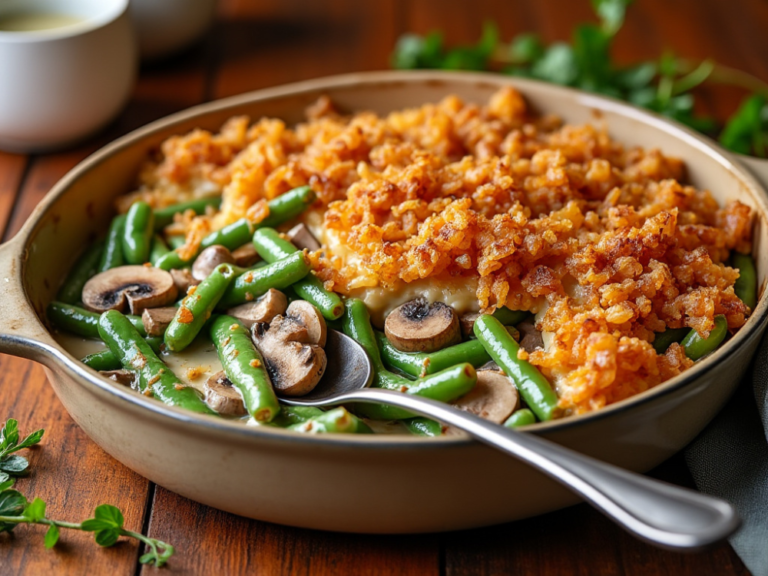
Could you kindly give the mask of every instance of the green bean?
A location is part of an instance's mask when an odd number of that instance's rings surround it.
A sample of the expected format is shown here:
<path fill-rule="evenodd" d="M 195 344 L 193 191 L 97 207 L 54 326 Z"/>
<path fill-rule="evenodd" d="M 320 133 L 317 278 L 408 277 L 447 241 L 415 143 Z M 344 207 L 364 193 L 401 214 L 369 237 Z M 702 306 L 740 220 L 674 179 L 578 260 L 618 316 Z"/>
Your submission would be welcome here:
<path fill-rule="evenodd" d="M 492 358 L 515 383 L 521 396 L 529 407 L 541 421 L 547 421 L 557 415 L 557 396 L 546 379 L 535 366 L 524 360 L 518 359 L 519 345 L 510 335 L 501 322 L 489 315 L 481 315 L 474 323 L 474 333 Z"/>
<path fill-rule="evenodd" d="M 225 373 L 232 384 L 240 393 L 247 411 L 257 422 L 269 422 L 280 413 L 280 407 L 264 363 L 264 359 L 253 344 L 249 333 L 238 320 L 230 316 L 223 315 L 215 318 L 210 325 L 209 333 L 216 347 L 218 355 Z"/>
<path fill-rule="evenodd" d="M 156 234 L 152 241 L 152 245 L 149 258 L 149 260 L 154 266 L 161 257 L 170 252 L 169 248 L 161 236 Z"/>
<path fill-rule="evenodd" d="M 254 300 L 265 293 L 271 288 L 282 290 L 300 280 L 309 273 L 310 267 L 307 259 L 303 252 L 297 252 L 284 259 L 265 266 L 255 268 L 237 276 L 219 303 L 219 308 L 224 309 Z"/>
<path fill-rule="evenodd" d="M 306 277 L 295 283 L 292 287 L 301 298 L 313 304 L 327 320 L 335 320 L 341 317 L 344 311 L 344 305 L 338 294 L 325 289 L 322 281 L 310 272 Z M 267 262 L 276 262 L 299 250 L 292 243 L 283 239 L 273 228 L 260 228 L 253 234 L 253 243 L 260 256 Z"/>
<path fill-rule="evenodd" d="M 532 424 L 536 422 L 536 418 L 532 411 L 528 409 L 520 409 L 515 412 L 505 421 L 503 425 L 508 428 L 515 428 Z"/>
<path fill-rule="evenodd" d="M 490 357 L 481 343 L 477 340 L 470 340 L 430 353 L 409 353 L 400 351 L 391 344 L 383 333 L 376 331 L 376 336 L 383 360 L 389 366 L 415 377 L 421 377 L 438 372 L 460 363 L 467 362 L 477 368 L 490 361 Z"/>
<path fill-rule="evenodd" d="M 81 359 L 81 362 L 95 370 L 100 371 L 120 369 L 122 365 L 120 361 L 112 352 L 108 347 L 105 350 L 87 355 Z M 145 339 L 155 353 L 161 353 L 162 337 L 148 337 Z"/>
<path fill-rule="evenodd" d="M 186 237 L 183 235 L 170 235 L 168 238 L 168 243 L 171 250 L 176 250 L 182 246 L 186 244 Z"/>
<path fill-rule="evenodd" d="M 166 330 L 164 337 L 165 344 L 169 351 L 176 352 L 184 350 L 195 338 L 211 315 L 222 296 L 229 287 L 235 277 L 235 273 L 231 265 L 223 264 L 218 266 L 192 291 L 183 299 L 173 319 Z"/>
<path fill-rule="evenodd" d="M 476 372 L 470 364 L 464 363 L 413 381 L 388 371 L 384 366 L 373 329 L 370 323 L 370 316 L 366 306 L 361 300 L 352 298 L 347 300 L 342 331 L 359 343 L 366 351 L 372 364 L 374 374 L 372 386 L 414 394 L 446 402 L 461 396 L 471 390 L 476 381 Z M 373 419 L 392 420 L 409 418 L 414 415 L 403 409 L 384 405 L 364 404 L 356 407 L 356 412 Z"/>
<path fill-rule="evenodd" d="M 296 424 L 300 424 L 314 417 L 320 416 L 324 413 L 320 408 L 305 406 L 293 406 L 281 405 L 281 410 L 270 423 L 270 425 L 283 428 Z"/>
<path fill-rule="evenodd" d="M 339 407 L 328 411 L 302 422 L 288 426 L 288 429 L 305 433 L 310 433 L 314 434 L 323 433 L 357 433 L 359 428 L 359 421 L 355 416 L 351 414 L 343 407 Z"/>
<path fill-rule="evenodd" d="M 691 330 L 688 328 L 677 328 L 675 329 L 669 328 L 662 332 L 656 333 L 652 344 L 658 355 L 664 354 L 672 343 L 680 343 Z"/>
<path fill-rule="evenodd" d="M 158 260 L 156 267 L 166 270 L 183 268 L 191 264 L 200 252 L 206 248 L 215 245 L 221 245 L 231 250 L 235 249 L 250 241 L 254 228 L 252 223 L 245 218 L 242 219 L 209 234 L 202 239 L 199 249 L 195 252 L 191 258 L 186 260 L 182 258 L 177 250 L 172 251 L 167 254 Z"/>
<path fill-rule="evenodd" d="M 404 420 L 403 422 L 407 428 L 412 434 L 422 436 L 433 437 L 442 435 L 442 426 L 439 422 L 423 417 L 417 417 Z"/>
<path fill-rule="evenodd" d="M 140 335 L 132 325 L 120 312 L 112 310 L 102 314 L 99 321 L 99 333 L 109 348 L 125 368 L 136 372 L 138 376 L 138 390 L 146 395 L 151 395 L 168 405 L 181 407 L 196 412 L 206 414 L 216 414 L 203 401 L 195 389 L 184 385 L 166 365 L 160 360 L 151 347 Z"/>
<path fill-rule="evenodd" d="M 197 199 L 179 203 L 162 208 L 154 210 L 155 225 L 155 229 L 159 230 L 172 223 L 176 214 L 185 212 L 191 209 L 197 214 L 204 214 L 208 206 L 218 208 L 221 203 L 221 197 L 213 197 L 209 198 Z"/>
<path fill-rule="evenodd" d="M 299 216 L 316 198 L 315 194 L 309 186 L 303 186 L 291 190 L 279 196 L 268 203 L 269 211 L 269 215 L 262 221 L 258 225 L 258 227 L 275 227 L 285 222 L 293 219 Z"/>
<path fill-rule="evenodd" d="M 708 337 L 703 339 L 694 328 L 690 330 L 689 334 L 685 337 L 681 343 L 687 356 L 694 361 L 699 359 L 715 350 L 725 338 L 728 330 L 727 321 L 724 315 L 717 315 L 714 319 L 715 324 Z"/>
<path fill-rule="evenodd" d="M 154 228 L 154 215 L 149 204 L 143 201 L 137 201 L 132 204 L 126 215 L 125 226 L 122 240 L 123 256 L 127 264 L 138 265 L 148 262 Z"/>
<path fill-rule="evenodd" d="M 87 338 L 99 338 L 98 324 L 99 318 L 99 314 L 94 313 L 80 307 L 60 302 L 54 301 L 49 304 L 47 308 L 47 317 L 57 329 Z M 126 316 L 131 323 L 139 332 L 142 336 L 146 336 L 146 332 L 141 318 L 137 316 Z"/>
<path fill-rule="evenodd" d="M 740 275 L 734 285 L 734 290 L 737 296 L 753 311 L 757 303 L 757 275 L 754 261 L 751 255 L 737 252 L 734 252 L 731 257 L 733 266 L 739 270 Z"/>
<path fill-rule="evenodd" d="M 107 235 L 104 249 L 100 261 L 98 271 L 103 272 L 123 265 L 125 261 L 123 254 L 123 247 L 122 245 L 126 219 L 126 215 L 118 215 L 112 219 Z"/>
<path fill-rule="evenodd" d="M 527 311 L 520 311 L 512 310 L 506 307 L 500 307 L 493 312 L 492 316 L 501 322 L 505 326 L 515 326 L 531 315 L 531 313 Z"/>
<path fill-rule="evenodd" d="M 65 303 L 74 304 L 80 301 L 83 287 L 88 280 L 98 272 L 99 268 L 99 264 L 104 247 L 103 240 L 93 244 L 86 249 L 69 272 L 57 295 L 58 300 Z"/>

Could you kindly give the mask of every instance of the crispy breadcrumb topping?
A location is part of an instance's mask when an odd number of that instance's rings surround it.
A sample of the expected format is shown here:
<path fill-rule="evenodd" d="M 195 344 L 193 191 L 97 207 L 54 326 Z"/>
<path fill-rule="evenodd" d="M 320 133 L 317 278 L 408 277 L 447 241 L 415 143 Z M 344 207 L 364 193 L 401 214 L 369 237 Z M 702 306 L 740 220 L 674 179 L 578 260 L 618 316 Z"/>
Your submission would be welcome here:
<path fill-rule="evenodd" d="M 341 116 L 326 97 L 308 109 L 308 121 L 291 128 L 278 119 L 262 119 L 252 125 L 246 117 L 231 118 L 217 135 L 201 130 L 168 139 L 140 175 L 140 190 L 119 200 L 123 210 L 138 196 L 157 206 L 221 192 L 224 199 L 219 214 L 180 215 L 168 231 L 187 234 L 187 244 L 179 251 L 193 253 L 206 233 L 245 216 L 256 222 L 269 215 L 266 202 L 297 186 L 309 184 L 317 194 L 317 203 L 305 220 L 322 219 L 322 227 L 313 227 L 324 247 L 309 256 L 315 272 L 327 288 L 346 294 L 374 288 L 397 292 L 415 281 L 448 282 L 456 280 L 476 287 L 477 310 L 490 311 L 499 306 L 538 312 L 537 326 L 546 336 L 547 348 L 530 353 L 529 358 L 554 384 L 565 414 L 587 412 L 642 392 L 682 372 L 692 364 L 677 343 L 658 356 L 651 345 L 655 332 L 686 326 L 706 336 L 714 325 L 714 315 L 724 314 L 731 332 L 741 327 L 749 310 L 733 292 L 738 271 L 724 264 L 731 250 L 750 251 L 752 210 L 736 200 L 720 207 L 709 192 L 686 185 L 684 163 L 659 151 L 625 147 L 611 138 L 605 126 L 563 125 L 554 116 L 533 116 L 519 92 L 504 87 L 481 107 L 450 95 L 441 102 L 379 116 L 369 112 Z"/>

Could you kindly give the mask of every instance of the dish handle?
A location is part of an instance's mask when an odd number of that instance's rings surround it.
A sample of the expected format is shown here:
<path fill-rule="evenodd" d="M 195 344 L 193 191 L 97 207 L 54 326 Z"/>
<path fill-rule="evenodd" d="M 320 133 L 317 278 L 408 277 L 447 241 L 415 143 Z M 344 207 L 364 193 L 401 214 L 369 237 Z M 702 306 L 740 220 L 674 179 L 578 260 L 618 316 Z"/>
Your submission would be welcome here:
<path fill-rule="evenodd" d="M 52 355 L 51 337 L 39 319 L 26 296 L 22 281 L 22 271 L 25 254 L 22 245 L 22 239 L 18 236 L 0 246 L 0 352 L 33 360 L 47 364 Z"/>

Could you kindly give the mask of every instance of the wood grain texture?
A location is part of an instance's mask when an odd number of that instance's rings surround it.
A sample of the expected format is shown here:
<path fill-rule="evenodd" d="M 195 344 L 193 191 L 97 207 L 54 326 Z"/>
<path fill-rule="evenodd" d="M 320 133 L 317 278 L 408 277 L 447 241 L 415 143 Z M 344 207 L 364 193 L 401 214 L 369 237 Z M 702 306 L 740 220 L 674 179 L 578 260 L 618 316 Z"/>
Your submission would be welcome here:
<path fill-rule="evenodd" d="M 396 537 L 342 535 L 290 528 L 249 520 L 208 508 L 153 486 L 102 452 L 68 417 L 51 390 L 39 365 L 0 355 L 0 419 L 18 418 L 24 431 L 46 427 L 44 443 L 30 455 L 33 473 L 19 482 L 20 490 L 46 500 L 51 515 L 80 520 L 105 501 L 122 507 L 129 528 L 145 527 L 151 536 L 171 542 L 179 551 L 166 572 L 170 574 L 355 574 L 482 575 L 513 574 L 602 575 L 749 575 L 742 563 L 726 543 L 698 554 L 679 554 L 658 550 L 635 540 L 585 505 L 506 525 L 449 534 Z M 65 152 L 33 157 L 0 153 L 0 230 L 6 239 L 14 234 L 50 187 L 74 164 L 108 141 L 157 118 L 204 101 L 269 86 L 332 74 L 387 68 L 392 47 L 401 32 L 443 30 L 448 43 L 474 43 L 478 38 L 484 21 L 495 19 L 505 40 L 522 31 L 536 30 L 548 41 L 568 39 L 575 23 L 595 20 L 586 0 L 383 0 L 369 3 L 350 0 L 219 0 L 218 21 L 205 40 L 171 60 L 142 66 L 139 82 L 125 111 L 104 132 Z M 620 63 L 656 57 L 667 48 L 686 58 L 712 57 L 768 80 L 768 4 L 762 0 L 636 0 L 614 49 Z M 135 543 L 123 543 L 111 550 L 98 549 L 89 535 L 65 532 L 55 552 L 42 549 L 42 528 L 20 527 L 13 536 L 0 535 L 0 574 L 155 574 L 154 569 L 137 565 L 139 550 Z M 743 94 L 733 89 L 704 90 L 701 109 L 721 119 L 731 113 Z M 682 457 L 676 456 L 652 473 L 670 482 L 692 485 Z"/>

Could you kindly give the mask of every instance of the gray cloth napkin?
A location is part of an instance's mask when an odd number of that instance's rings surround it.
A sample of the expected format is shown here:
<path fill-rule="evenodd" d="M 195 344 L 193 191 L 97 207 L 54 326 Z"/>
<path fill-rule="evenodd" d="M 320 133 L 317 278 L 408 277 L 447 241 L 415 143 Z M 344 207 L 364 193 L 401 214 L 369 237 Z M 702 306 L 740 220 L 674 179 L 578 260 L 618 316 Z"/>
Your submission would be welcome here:
<path fill-rule="evenodd" d="M 768 576 L 768 335 L 761 343 L 750 371 L 735 395 L 725 408 L 687 449 L 685 455 L 687 463 L 696 484 L 700 491 L 725 499 L 734 505 L 743 521 L 742 527 L 730 540 L 732 546 L 754 576 Z"/>

